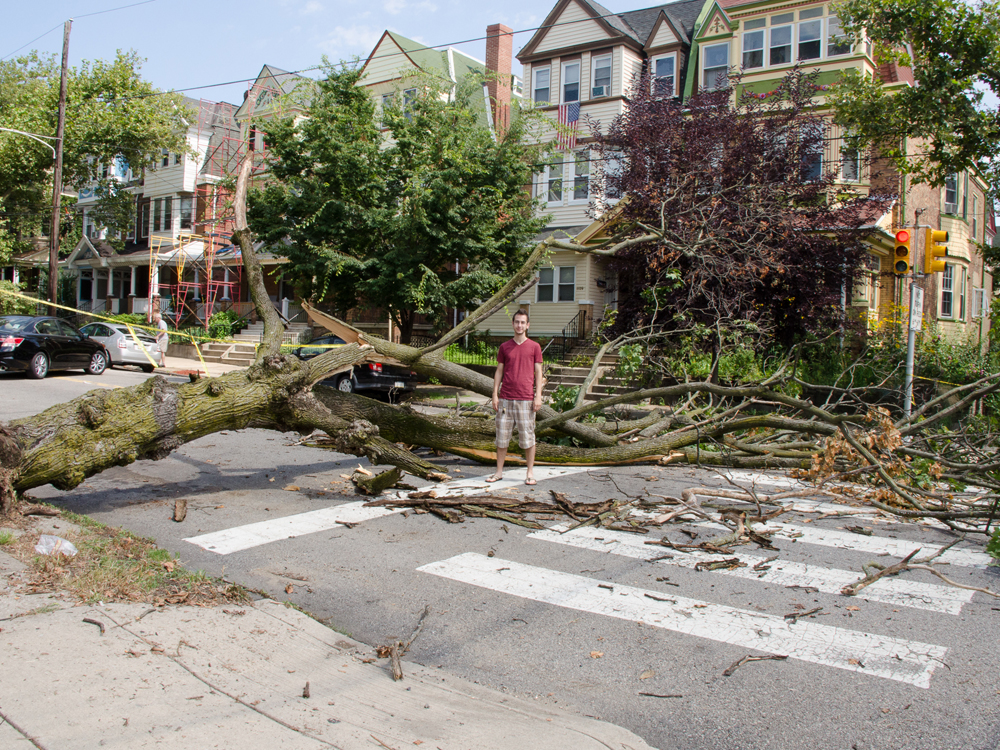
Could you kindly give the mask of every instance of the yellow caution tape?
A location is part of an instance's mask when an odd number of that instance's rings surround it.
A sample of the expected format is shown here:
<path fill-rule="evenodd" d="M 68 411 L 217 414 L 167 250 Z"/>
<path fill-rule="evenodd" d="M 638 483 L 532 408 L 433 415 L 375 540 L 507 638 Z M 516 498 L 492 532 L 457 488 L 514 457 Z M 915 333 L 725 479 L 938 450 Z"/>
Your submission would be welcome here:
<path fill-rule="evenodd" d="M 33 303 L 64 310 L 80 315 L 84 315 L 101 321 L 125 325 L 136 343 L 153 366 L 157 366 L 137 337 L 134 328 L 151 332 L 154 337 L 160 333 L 160 329 L 149 326 L 135 326 L 104 316 L 92 312 L 88 312 L 51 302 L 8 290 L 0 289 L 0 294 L 25 300 Z M 198 345 L 198 340 L 189 334 L 179 331 L 173 331 L 172 335 L 190 339 L 201 363 L 207 373 L 207 366 Z M 219 340 L 207 339 L 209 342 L 232 343 L 237 343 L 231 340 Z M 205 343 L 206 339 L 200 339 Z"/>

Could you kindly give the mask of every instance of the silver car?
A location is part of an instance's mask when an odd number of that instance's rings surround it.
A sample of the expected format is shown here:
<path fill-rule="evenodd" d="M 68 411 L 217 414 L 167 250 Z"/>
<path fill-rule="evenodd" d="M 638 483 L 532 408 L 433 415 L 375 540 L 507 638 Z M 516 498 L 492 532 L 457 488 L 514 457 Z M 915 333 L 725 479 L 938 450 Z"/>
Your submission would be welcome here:
<path fill-rule="evenodd" d="M 94 340 L 103 344 L 110 356 L 112 365 L 136 365 L 145 372 L 152 372 L 157 367 L 165 367 L 164 355 L 154 337 L 143 331 L 135 330 L 136 336 L 145 348 L 149 356 L 146 356 L 127 327 L 123 324 L 113 323 L 94 322 L 81 327 L 80 331 Z"/>

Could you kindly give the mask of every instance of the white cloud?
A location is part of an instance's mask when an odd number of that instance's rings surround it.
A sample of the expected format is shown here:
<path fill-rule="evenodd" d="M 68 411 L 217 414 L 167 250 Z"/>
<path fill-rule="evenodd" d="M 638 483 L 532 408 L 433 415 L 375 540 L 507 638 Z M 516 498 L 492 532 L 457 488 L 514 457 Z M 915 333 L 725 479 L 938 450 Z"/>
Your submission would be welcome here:
<path fill-rule="evenodd" d="M 381 36 L 383 30 L 365 26 L 353 25 L 349 27 L 338 26 L 333 29 L 319 45 L 322 51 L 334 58 L 351 54 L 367 54 L 373 49 Z"/>
<path fill-rule="evenodd" d="M 392 15 L 397 15 L 405 10 L 414 10 L 432 13 L 437 11 L 437 7 L 434 3 L 424 0 L 415 3 L 404 0 L 386 0 L 383 6 L 386 12 Z"/>
<path fill-rule="evenodd" d="M 318 0 L 309 0 L 305 5 L 301 11 L 301 14 L 308 15 L 320 12 L 325 8 Z"/>

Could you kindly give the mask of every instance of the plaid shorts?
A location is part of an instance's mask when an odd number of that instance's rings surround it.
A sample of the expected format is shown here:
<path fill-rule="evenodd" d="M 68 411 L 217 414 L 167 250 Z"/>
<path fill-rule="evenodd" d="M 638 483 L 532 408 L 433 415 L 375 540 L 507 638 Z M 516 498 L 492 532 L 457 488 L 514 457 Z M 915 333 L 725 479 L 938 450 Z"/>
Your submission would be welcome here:
<path fill-rule="evenodd" d="M 496 442 L 498 447 L 506 447 L 510 442 L 515 424 L 518 431 L 518 443 L 521 449 L 525 450 L 535 445 L 535 413 L 532 401 L 500 399 L 496 422 Z"/>

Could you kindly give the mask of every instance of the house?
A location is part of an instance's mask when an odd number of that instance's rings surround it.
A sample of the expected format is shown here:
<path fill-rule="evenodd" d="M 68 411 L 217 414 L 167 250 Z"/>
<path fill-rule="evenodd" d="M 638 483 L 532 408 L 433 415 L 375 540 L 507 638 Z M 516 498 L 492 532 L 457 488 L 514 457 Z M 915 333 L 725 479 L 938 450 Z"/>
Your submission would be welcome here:
<path fill-rule="evenodd" d="M 185 133 L 186 151 L 175 153 L 164 151 L 153 165 L 137 172 L 121 160 L 100 167 L 100 176 L 136 197 L 135 225 L 118 237 L 112 237 L 92 214 L 97 203 L 96 182 L 80 190 L 78 205 L 82 214 L 83 236 L 68 258 L 65 267 L 77 277 L 77 307 L 84 311 L 109 314 L 162 312 L 179 325 L 184 317 L 206 321 L 213 311 L 231 306 L 243 313 L 251 307 L 241 276 L 242 266 L 240 254 L 231 244 L 231 227 L 223 217 L 225 196 L 218 193 L 216 186 L 238 160 L 240 135 L 231 104 L 186 98 L 185 103 L 191 112 Z"/>
<path fill-rule="evenodd" d="M 555 140 L 560 113 L 577 135 L 563 138 L 560 151 L 537 175 L 532 189 L 549 221 L 542 236 L 575 237 L 590 226 L 595 217 L 591 210 L 595 206 L 598 214 L 614 203 L 596 182 L 593 156 L 587 145 L 593 140 L 585 123 L 588 119 L 606 124 L 624 111 L 631 86 L 644 70 L 649 70 L 666 96 L 681 97 L 693 33 L 705 0 L 682 0 L 641 10 L 615 13 L 591 0 L 560 0 L 518 54 L 527 88 L 526 99 L 552 119 L 553 127 L 539 136 L 544 140 Z M 604 258 L 558 250 L 539 271 L 539 282 L 524 299 L 516 300 L 518 307 L 529 310 L 533 336 L 545 337 L 591 330 L 616 303 L 615 283 Z M 508 332 L 513 308 L 490 317 L 480 328 Z"/>
<path fill-rule="evenodd" d="M 914 282 L 924 289 L 924 322 L 936 324 L 945 336 L 966 340 L 973 338 L 985 346 L 989 327 L 989 302 L 993 293 L 993 278 L 985 267 L 976 243 L 991 244 L 996 233 L 991 203 L 986 200 L 986 186 L 981 176 L 972 172 L 950 175 L 943 188 L 917 184 L 884 165 L 874 170 L 842 141 L 845 134 L 831 122 L 826 130 L 826 150 L 817 157 L 816 169 L 836 169 L 842 182 L 864 194 L 877 193 L 899 195 L 891 216 L 874 223 L 869 243 L 872 273 L 870 281 L 857 286 L 850 302 L 872 321 L 898 318 L 897 310 L 909 307 L 909 285 Z M 865 77 L 879 79 L 888 90 L 916 85 L 911 70 L 876 58 L 871 41 L 865 39 L 855 46 L 844 35 L 833 2 L 761 2 L 757 0 L 713 0 L 703 5 L 691 43 L 690 62 L 684 74 L 683 96 L 725 84 L 724 70 L 743 70 L 742 86 L 764 97 L 795 64 L 816 73 L 818 111 L 829 110 L 821 88 L 836 81 L 847 70 L 855 70 Z M 927 230 L 948 231 L 947 251 L 943 272 L 923 275 Z M 895 274 L 894 232 L 903 228 L 915 229 L 910 267 L 916 274 Z M 915 152 L 924 146 L 918 139 L 908 139 L 908 147 Z"/>

